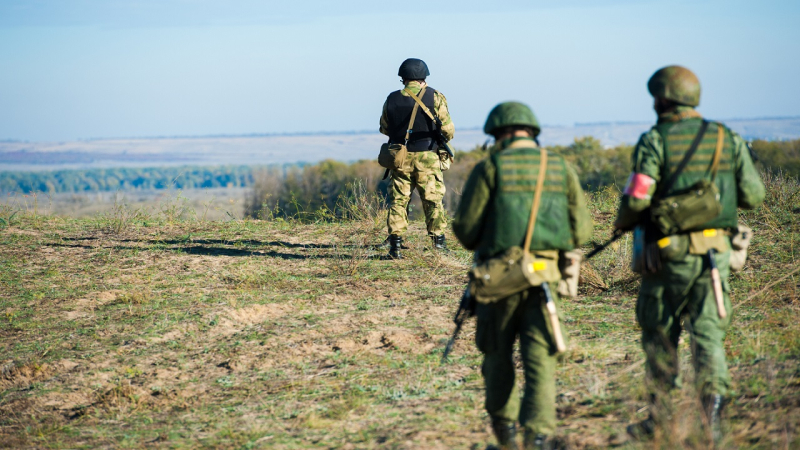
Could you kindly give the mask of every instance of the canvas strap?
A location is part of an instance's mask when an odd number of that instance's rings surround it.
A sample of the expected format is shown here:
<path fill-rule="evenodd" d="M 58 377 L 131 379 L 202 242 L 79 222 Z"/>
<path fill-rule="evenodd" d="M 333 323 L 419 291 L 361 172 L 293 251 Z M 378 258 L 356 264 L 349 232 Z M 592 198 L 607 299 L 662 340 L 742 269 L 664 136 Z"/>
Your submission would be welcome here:
<path fill-rule="evenodd" d="M 411 91 L 406 88 L 405 91 L 418 103 L 414 105 L 409 123 L 404 139 L 405 146 L 408 144 L 409 136 L 412 130 L 415 120 L 419 106 L 420 105 L 424 106 L 414 95 Z M 420 92 L 420 97 L 424 94 L 426 87 L 423 86 Z"/>
<path fill-rule="evenodd" d="M 722 149 L 724 144 L 724 133 L 723 128 L 721 124 L 717 124 L 718 126 L 717 140 L 715 152 L 712 159 L 711 169 L 711 181 L 714 182 L 717 172 L 721 156 Z"/>
<path fill-rule="evenodd" d="M 413 99 L 414 99 L 418 106 L 422 108 L 426 115 L 435 123 L 436 119 L 428 107 L 423 103 L 421 99 L 423 96 L 426 87 L 423 87 L 418 97 L 411 92 L 407 87 L 404 91 Z"/>
<path fill-rule="evenodd" d="M 536 184 L 536 188 L 526 233 L 523 250 L 527 256 L 530 252 L 530 246 L 536 222 L 544 181 L 546 174 L 547 156 L 547 152 L 543 147 L 540 151 L 540 168 Z"/>

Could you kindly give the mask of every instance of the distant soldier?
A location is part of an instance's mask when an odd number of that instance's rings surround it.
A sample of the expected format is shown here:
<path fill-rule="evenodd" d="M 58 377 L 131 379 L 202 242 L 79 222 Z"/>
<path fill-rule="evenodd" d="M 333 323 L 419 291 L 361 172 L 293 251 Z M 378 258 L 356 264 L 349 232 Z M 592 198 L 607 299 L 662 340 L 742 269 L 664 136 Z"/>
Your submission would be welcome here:
<path fill-rule="evenodd" d="M 493 430 L 501 449 L 516 449 L 516 421 L 524 428 L 524 449 L 554 448 L 553 434 L 556 430 L 555 384 L 556 346 L 547 317 L 545 290 L 540 286 L 527 289 L 493 303 L 484 304 L 478 303 L 476 309 L 477 321 L 476 344 L 485 357 L 482 367 L 486 390 L 485 407 L 491 418 Z M 489 157 L 476 165 L 468 179 L 453 222 L 454 233 L 465 248 L 475 251 L 476 262 L 480 263 L 498 255 L 514 246 L 522 247 L 525 240 L 539 173 L 542 152 L 537 144 L 540 126 L 531 109 L 522 103 L 506 102 L 498 105 L 490 112 L 484 127 L 485 133 L 494 136 L 496 144 L 491 148 Z M 557 256 L 547 263 L 556 266 L 559 250 L 568 252 L 591 238 L 592 222 L 576 172 L 561 156 L 547 152 L 545 172 L 538 213 L 530 246 L 530 251 L 544 251 Z M 525 384 L 521 407 L 516 385 L 513 344 L 519 335 Z M 554 283 L 550 290 L 554 296 L 557 288 Z"/>
<path fill-rule="evenodd" d="M 446 249 L 444 232 L 447 226 L 446 213 L 442 201 L 446 191 L 441 168 L 449 168 L 450 159 L 436 139 L 437 124 L 423 111 L 418 112 L 408 134 L 408 156 L 402 168 L 392 171 L 389 192 L 390 203 L 387 221 L 389 235 L 383 246 L 389 246 L 389 256 L 400 260 L 403 238 L 408 226 L 407 208 L 411 198 L 412 189 L 416 188 L 421 198 L 428 234 L 437 250 Z M 401 64 L 398 72 L 405 89 L 392 92 L 385 101 L 380 122 L 380 132 L 388 136 L 391 143 L 403 143 L 409 127 L 412 113 L 416 102 L 410 94 L 416 96 L 441 123 L 440 132 L 447 141 L 453 139 L 454 127 L 449 114 L 446 98 L 439 92 L 427 86 L 425 79 L 430 73 L 425 62 L 419 59 L 409 58 Z"/>
<path fill-rule="evenodd" d="M 728 278 L 731 265 L 731 234 L 737 231 L 737 207 L 754 208 L 764 201 L 765 189 L 751 158 L 749 147 L 741 137 L 720 123 L 705 121 L 695 109 L 700 99 L 700 81 L 690 70 L 679 66 L 668 66 L 657 71 L 649 80 L 648 86 L 658 118 L 656 126 L 640 137 L 632 157 L 632 173 L 622 196 L 615 227 L 622 230 L 635 227 L 634 269 L 643 273 L 635 315 L 642 329 L 641 342 L 646 355 L 647 378 L 651 404 L 649 418 L 628 428 L 628 433 L 637 438 L 649 437 L 669 415 L 670 405 L 664 394 L 678 384 L 678 344 L 683 320 L 691 340 L 697 384 L 710 436 L 716 444 L 721 438 L 720 417 L 731 380 L 728 371 L 723 343 L 731 314 Z"/>

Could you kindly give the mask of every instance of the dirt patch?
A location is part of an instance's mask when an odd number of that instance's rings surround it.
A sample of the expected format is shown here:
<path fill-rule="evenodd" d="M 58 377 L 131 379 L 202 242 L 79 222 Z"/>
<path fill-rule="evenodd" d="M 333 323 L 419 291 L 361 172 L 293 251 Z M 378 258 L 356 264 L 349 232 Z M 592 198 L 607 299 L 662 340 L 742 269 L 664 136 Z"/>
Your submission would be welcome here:
<path fill-rule="evenodd" d="M 230 308 L 225 310 L 216 327 L 212 328 L 211 332 L 215 334 L 228 335 L 234 334 L 241 331 L 247 327 L 284 316 L 290 308 L 288 306 L 279 304 L 255 304 L 240 308 Z"/>
<path fill-rule="evenodd" d="M 12 387 L 16 387 L 27 386 L 36 381 L 42 380 L 50 377 L 53 373 L 52 367 L 47 364 L 40 364 L 30 363 L 19 365 L 12 361 L 7 361 L 0 369 L 0 388 L 5 389 Z"/>

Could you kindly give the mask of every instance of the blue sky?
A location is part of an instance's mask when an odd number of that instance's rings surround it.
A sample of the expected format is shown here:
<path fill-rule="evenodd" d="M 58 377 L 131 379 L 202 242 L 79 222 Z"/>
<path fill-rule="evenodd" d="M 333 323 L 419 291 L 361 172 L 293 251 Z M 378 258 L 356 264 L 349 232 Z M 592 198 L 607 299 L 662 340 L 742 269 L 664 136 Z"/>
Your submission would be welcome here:
<path fill-rule="evenodd" d="M 381 2 L 363 0 L 274 2 L 264 1 L 151 0 L 127 1 L 73 0 L 1 0 L 0 5 L 0 139 L 41 141 L 91 138 L 367 130 L 377 130 L 381 106 L 388 92 L 400 88 L 396 70 L 405 57 L 423 58 L 431 69 L 429 84 L 446 94 L 456 127 L 481 127 L 489 110 L 500 101 L 515 99 L 530 104 L 545 125 L 570 125 L 577 122 L 652 121 L 654 116 L 645 82 L 656 69 L 667 64 L 682 64 L 697 72 L 704 90 L 699 111 L 715 119 L 790 116 L 800 116 L 800 26 L 800 1 L 683 0 L 653 1 L 597 0 L 510 0 L 496 6 L 482 0 Z"/>

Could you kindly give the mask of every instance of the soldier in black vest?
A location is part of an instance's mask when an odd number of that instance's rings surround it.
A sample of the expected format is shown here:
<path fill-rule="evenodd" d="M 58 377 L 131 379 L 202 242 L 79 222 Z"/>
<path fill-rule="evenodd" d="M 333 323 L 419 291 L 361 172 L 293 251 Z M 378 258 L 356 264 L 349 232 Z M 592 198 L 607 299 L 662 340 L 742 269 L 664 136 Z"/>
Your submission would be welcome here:
<path fill-rule="evenodd" d="M 400 251 L 408 224 L 407 209 L 412 190 L 416 188 L 422 201 L 428 236 L 432 239 L 435 249 L 446 249 L 444 232 L 447 226 L 447 218 L 442 202 L 445 192 L 442 171 L 449 168 L 451 160 L 437 142 L 436 135 L 439 130 L 447 142 L 454 136 L 454 126 L 450 117 L 445 96 L 426 85 L 425 79 L 430 73 L 425 62 L 419 59 L 409 58 L 402 63 L 398 73 L 405 87 L 388 95 L 384 104 L 380 124 L 380 132 L 388 136 L 391 143 L 405 143 L 406 132 L 410 129 L 407 145 L 408 156 L 400 169 L 392 170 L 389 190 L 390 204 L 387 222 L 389 236 L 385 244 L 390 247 L 389 256 L 395 259 L 401 258 Z M 432 114 L 441 121 L 440 127 L 426 114 L 421 111 L 415 115 L 414 124 L 410 124 L 412 111 L 417 103 L 412 95 L 421 101 Z"/>

